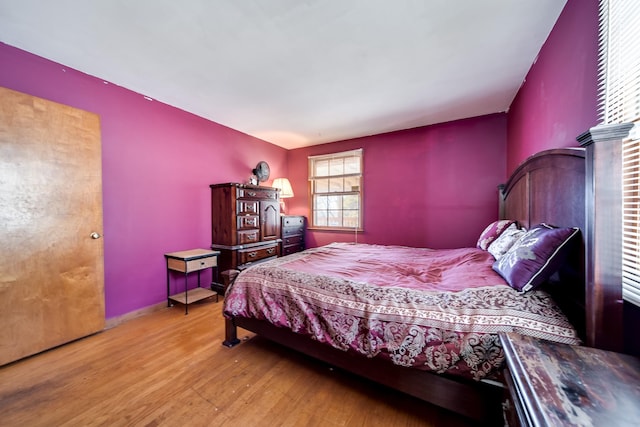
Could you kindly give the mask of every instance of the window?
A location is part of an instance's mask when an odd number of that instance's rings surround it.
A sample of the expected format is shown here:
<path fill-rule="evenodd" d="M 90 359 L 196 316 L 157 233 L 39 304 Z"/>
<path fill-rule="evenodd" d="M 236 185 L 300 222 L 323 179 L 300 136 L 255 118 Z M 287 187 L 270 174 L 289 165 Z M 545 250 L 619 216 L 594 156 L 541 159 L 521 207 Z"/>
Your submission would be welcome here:
<path fill-rule="evenodd" d="M 622 187 L 623 193 L 622 246 L 622 293 L 623 299 L 636 305 L 640 306 L 640 137 L 636 136 L 623 141 L 623 158 L 622 177 L 623 183 Z"/>
<path fill-rule="evenodd" d="M 600 0 L 600 68 L 599 72 L 600 86 L 601 118 L 604 124 L 625 123 L 636 123 L 627 140 L 623 141 L 622 156 L 623 160 L 622 181 L 623 198 L 622 239 L 622 289 L 623 299 L 640 307 L 640 135 L 638 122 L 640 122 L 640 2 L 636 0 Z"/>
<path fill-rule="evenodd" d="M 311 192 L 311 227 L 318 228 L 358 230 L 362 228 L 362 149 L 326 155 L 309 157 L 309 176 Z"/>
<path fill-rule="evenodd" d="M 640 120 L 640 3 L 636 0 L 601 0 L 600 9 L 600 49 L 599 68 L 601 111 L 601 118 L 605 124 L 632 122 Z"/>

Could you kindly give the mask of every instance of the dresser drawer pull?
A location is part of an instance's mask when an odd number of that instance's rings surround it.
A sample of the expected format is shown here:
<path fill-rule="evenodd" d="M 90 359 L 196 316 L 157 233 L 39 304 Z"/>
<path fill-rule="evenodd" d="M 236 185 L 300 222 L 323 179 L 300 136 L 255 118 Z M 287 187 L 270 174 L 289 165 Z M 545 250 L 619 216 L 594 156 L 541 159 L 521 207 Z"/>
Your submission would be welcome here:
<path fill-rule="evenodd" d="M 247 194 L 252 197 L 255 197 L 256 195 L 256 193 L 251 191 L 248 191 Z"/>
<path fill-rule="evenodd" d="M 206 264 L 205 261 L 201 261 L 200 264 L 201 265 L 205 265 Z"/>
<path fill-rule="evenodd" d="M 255 258 L 257 256 L 257 252 L 250 252 L 249 254 L 248 252 L 248 256 L 251 258 Z"/>
<path fill-rule="evenodd" d="M 270 248 L 265 251 L 269 254 L 273 254 L 275 252 L 275 248 Z"/>

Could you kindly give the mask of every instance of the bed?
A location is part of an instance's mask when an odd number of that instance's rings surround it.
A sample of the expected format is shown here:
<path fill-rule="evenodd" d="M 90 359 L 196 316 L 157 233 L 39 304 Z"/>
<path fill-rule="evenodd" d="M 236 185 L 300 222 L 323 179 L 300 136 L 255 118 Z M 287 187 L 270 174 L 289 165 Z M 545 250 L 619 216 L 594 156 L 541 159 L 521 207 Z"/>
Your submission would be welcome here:
<path fill-rule="evenodd" d="M 500 189 L 500 220 L 492 224 L 479 236 L 477 247 L 441 250 L 395 246 L 338 243 L 312 249 L 255 266 L 241 272 L 227 291 L 223 310 L 226 318 L 225 346 L 239 344 L 236 328 L 240 327 L 334 365 L 474 419 L 489 422 L 499 419 L 503 392 L 500 370 L 504 357 L 497 333 L 512 331 L 569 344 L 578 344 L 584 336 L 584 239 L 580 231 L 584 229 L 585 150 L 569 148 L 543 151 L 523 163 Z M 553 247 L 546 248 L 545 262 L 536 270 L 519 269 L 510 240 L 521 242 L 528 236 L 530 242 L 555 239 Z M 534 251 L 526 243 L 520 250 Z"/>

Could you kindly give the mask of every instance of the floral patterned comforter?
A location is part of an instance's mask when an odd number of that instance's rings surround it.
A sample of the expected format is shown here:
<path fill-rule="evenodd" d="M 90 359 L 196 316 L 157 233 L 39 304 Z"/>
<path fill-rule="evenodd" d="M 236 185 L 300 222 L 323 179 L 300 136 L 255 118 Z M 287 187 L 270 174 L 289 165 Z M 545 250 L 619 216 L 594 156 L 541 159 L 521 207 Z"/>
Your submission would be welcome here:
<path fill-rule="evenodd" d="M 223 312 L 226 317 L 236 316 L 266 320 L 277 326 L 286 328 L 342 350 L 351 350 L 367 357 L 382 357 L 398 365 L 463 376 L 479 380 L 487 376 L 502 364 L 504 357 L 497 334 L 502 330 L 570 344 L 579 344 L 577 333 L 547 293 L 538 290 L 522 294 L 508 286 L 502 278 L 492 270 L 493 257 L 485 251 L 473 248 L 435 250 L 420 248 L 341 243 L 334 243 L 256 265 L 240 273 L 226 293 Z"/>

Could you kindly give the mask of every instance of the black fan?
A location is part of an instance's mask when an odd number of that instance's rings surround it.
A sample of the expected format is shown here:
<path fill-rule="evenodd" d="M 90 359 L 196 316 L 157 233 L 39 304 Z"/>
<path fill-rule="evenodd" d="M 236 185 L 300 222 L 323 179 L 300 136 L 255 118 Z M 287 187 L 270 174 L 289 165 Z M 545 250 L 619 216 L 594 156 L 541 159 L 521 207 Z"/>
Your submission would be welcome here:
<path fill-rule="evenodd" d="M 253 175 L 257 178 L 258 184 L 265 181 L 269 178 L 270 174 L 270 169 L 268 163 L 264 161 L 260 161 L 257 165 L 252 171 Z"/>

